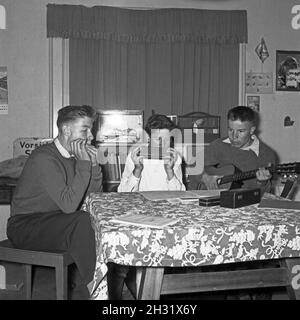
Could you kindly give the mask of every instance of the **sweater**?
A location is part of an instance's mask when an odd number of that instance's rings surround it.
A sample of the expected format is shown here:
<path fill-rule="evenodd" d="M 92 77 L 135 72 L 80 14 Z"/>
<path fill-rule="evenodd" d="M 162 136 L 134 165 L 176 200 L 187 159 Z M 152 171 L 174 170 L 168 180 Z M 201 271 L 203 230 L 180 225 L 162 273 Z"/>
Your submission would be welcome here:
<path fill-rule="evenodd" d="M 54 143 L 50 143 L 39 147 L 32 152 L 24 167 L 13 196 L 11 209 L 12 215 L 45 212 L 61 211 L 65 213 L 71 213 L 79 210 L 83 200 L 91 192 L 97 192 L 102 191 L 102 174 L 100 166 L 92 166 L 90 161 L 84 160 L 77 160 L 73 157 L 65 158 L 61 155 Z"/>

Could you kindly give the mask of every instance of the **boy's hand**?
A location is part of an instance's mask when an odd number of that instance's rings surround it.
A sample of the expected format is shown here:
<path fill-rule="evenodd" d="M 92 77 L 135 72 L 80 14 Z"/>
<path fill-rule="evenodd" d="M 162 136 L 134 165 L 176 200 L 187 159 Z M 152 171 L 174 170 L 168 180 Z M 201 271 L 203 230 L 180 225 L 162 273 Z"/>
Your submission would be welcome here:
<path fill-rule="evenodd" d="M 86 140 L 80 139 L 79 139 L 72 141 L 70 144 L 71 153 L 79 160 L 86 160 L 90 161 L 90 157 L 88 153 L 87 154 L 86 144 Z"/>
<path fill-rule="evenodd" d="M 174 166 L 178 158 L 178 155 L 175 149 L 171 148 L 170 147 L 167 151 L 168 155 L 167 155 L 163 158 L 164 160 L 164 167 L 167 174 L 168 180 L 170 180 L 173 178 L 174 174 Z"/>
<path fill-rule="evenodd" d="M 259 182 L 261 183 L 266 182 L 272 178 L 272 176 L 269 170 L 264 168 L 259 168 L 257 172 L 256 173 L 256 177 L 258 181 Z"/>
<path fill-rule="evenodd" d="M 94 166 L 98 165 L 97 158 L 97 150 L 94 146 L 87 144 L 86 147 L 86 149 L 92 163 L 92 166 Z"/>
<path fill-rule="evenodd" d="M 143 162 L 143 157 L 141 156 L 140 155 L 141 146 L 134 148 L 131 154 L 131 158 L 133 162 L 135 167 L 133 171 L 134 176 L 137 178 L 139 178 L 141 175 L 142 171 L 144 167 Z"/>

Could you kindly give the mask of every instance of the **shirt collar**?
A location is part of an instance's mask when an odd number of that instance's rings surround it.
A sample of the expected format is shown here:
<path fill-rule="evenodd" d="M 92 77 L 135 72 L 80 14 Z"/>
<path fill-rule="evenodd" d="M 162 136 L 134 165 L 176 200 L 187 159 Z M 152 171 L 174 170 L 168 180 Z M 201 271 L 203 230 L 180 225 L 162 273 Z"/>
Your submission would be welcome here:
<path fill-rule="evenodd" d="M 252 135 L 251 137 L 253 141 L 251 145 L 250 145 L 246 147 L 240 149 L 242 150 L 252 150 L 258 157 L 259 155 L 259 140 L 256 135 Z M 223 140 L 224 143 L 230 143 L 230 141 L 228 137 L 227 139 Z"/>
<path fill-rule="evenodd" d="M 66 158 L 70 158 L 74 156 L 72 155 L 70 155 L 68 151 L 63 147 L 58 138 L 57 136 L 54 140 L 54 143 L 56 146 L 61 155 Z"/>

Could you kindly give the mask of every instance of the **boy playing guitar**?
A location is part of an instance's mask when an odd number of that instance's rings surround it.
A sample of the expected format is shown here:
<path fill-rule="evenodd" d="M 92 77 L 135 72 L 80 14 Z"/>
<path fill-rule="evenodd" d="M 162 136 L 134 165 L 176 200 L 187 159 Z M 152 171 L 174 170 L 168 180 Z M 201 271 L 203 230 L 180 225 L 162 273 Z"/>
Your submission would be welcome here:
<path fill-rule="evenodd" d="M 255 170 L 255 174 L 254 178 L 248 178 L 243 181 L 243 187 L 249 188 L 260 187 L 265 191 L 269 191 L 271 186 L 272 173 L 266 168 L 277 164 L 277 156 L 275 152 L 263 142 L 254 134 L 257 126 L 257 115 L 251 108 L 243 106 L 238 106 L 229 110 L 227 115 L 228 123 L 228 138 L 223 140 L 219 139 L 215 140 L 206 148 L 204 157 L 205 161 L 204 171 L 201 177 L 201 184 L 207 189 L 218 189 L 220 178 L 227 174 L 233 174 L 230 168 L 237 168 L 241 171 L 246 171 Z M 222 189 L 224 186 L 220 186 Z"/>

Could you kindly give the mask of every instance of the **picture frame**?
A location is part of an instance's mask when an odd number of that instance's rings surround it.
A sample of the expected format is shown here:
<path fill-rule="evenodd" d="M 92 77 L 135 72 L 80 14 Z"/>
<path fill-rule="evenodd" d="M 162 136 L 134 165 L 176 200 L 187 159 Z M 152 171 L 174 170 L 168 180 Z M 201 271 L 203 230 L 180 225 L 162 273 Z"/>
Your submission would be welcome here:
<path fill-rule="evenodd" d="M 93 131 L 97 145 L 105 143 L 120 144 L 124 143 L 127 144 L 133 144 L 139 142 L 143 140 L 143 110 L 97 110 L 97 119 L 94 125 Z"/>
<path fill-rule="evenodd" d="M 289 91 L 300 92 L 300 51 L 294 51 L 276 50 L 276 91 Z"/>
<path fill-rule="evenodd" d="M 247 96 L 247 106 L 254 110 L 254 111 L 259 112 L 260 108 L 260 96 L 254 96 L 251 95 Z"/>

